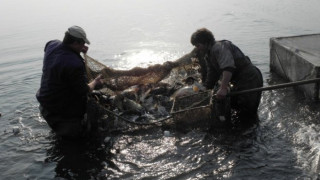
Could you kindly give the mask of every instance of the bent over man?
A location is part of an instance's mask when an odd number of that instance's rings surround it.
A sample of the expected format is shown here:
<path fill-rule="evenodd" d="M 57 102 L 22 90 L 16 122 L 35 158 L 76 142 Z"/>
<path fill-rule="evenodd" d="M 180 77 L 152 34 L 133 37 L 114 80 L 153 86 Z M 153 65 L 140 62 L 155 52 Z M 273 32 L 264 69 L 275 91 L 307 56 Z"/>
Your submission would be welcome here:
<path fill-rule="evenodd" d="M 198 58 L 200 62 L 202 78 L 203 83 L 208 89 L 212 89 L 220 79 L 221 83 L 216 93 L 216 99 L 224 99 L 228 92 L 228 84 L 231 83 L 234 85 L 234 90 L 238 91 L 255 88 L 263 86 L 263 79 L 260 70 L 252 64 L 251 60 L 235 45 L 229 40 L 216 41 L 212 32 L 205 28 L 202 28 L 193 33 L 191 37 L 191 42 L 196 48 Z M 257 118 L 257 110 L 260 102 L 261 92 L 252 92 L 254 93 L 249 93 L 231 97 L 231 107 L 239 112 L 239 116 L 249 118 L 247 119 Z"/>
<path fill-rule="evenodd" d="M 40 104 L 40 111 L 43 117 L 55 133 L 60 136 L 70 138 L 76 138 L 83 137 L 88 130 L 88 123 L 85 117 L 87 101 L 87 94 L 95 88 L 95 86 L 101 83 L 101 77 L 99 76 L 91 82 L 89 84 L 87 79 L 84 60 L 80 55 L 81 51 L 85 53 L 89 48 L 84 44 L 90 44 L 89 40 L 87 39 L 85 31 L 79 26 L 71 26 L 65 33 L 63 41 L 55 40 L 49 41 L 45 46 L 41 83 L 40 88 L 37 93 L 36 97 Z"/>

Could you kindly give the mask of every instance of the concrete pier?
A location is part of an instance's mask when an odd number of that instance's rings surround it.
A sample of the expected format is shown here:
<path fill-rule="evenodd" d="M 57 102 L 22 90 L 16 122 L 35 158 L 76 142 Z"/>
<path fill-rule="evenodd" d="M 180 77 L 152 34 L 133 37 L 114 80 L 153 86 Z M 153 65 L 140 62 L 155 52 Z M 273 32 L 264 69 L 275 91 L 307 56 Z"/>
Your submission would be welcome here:
<path fill-rule="evenodd" d="M 283 37 L 275 37 L 270 39 L 270 70 L 278 74 L 284 78 L 292 82 L 311 79 L 318 78 L 320 77 L 320 34 L 310 34 L 306 35 Z M 299 86 L 298 88 L 303 91 L 306 96 L 318 100 L 319 98 L 319 83 L 313 83 Z"/>

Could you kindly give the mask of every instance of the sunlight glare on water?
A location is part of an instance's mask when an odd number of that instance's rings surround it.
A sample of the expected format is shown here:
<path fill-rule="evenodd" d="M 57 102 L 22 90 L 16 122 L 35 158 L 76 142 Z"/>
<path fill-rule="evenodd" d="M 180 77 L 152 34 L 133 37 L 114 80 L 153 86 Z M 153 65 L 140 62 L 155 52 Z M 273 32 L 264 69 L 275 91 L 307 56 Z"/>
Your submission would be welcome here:
<path fill-rule="evenodd" d="M 139 50 L 134 50 L 122 53 L 123 54 L 117 55 L 116 54 L 115 59 L 119 59 L 119 62 L 115 68 L 122 69 L 130 69 L 137 66 L 142 67 L 147 67 L 148 65 L 157 64 L 162 64 L 166 58 L 167 59 L 172 58 L 172 55 L 168 52 L 161 51 L 159 52 L 147 49 L 143 49 Z M 169 59 L 172 60 L 174 59 Z"/>

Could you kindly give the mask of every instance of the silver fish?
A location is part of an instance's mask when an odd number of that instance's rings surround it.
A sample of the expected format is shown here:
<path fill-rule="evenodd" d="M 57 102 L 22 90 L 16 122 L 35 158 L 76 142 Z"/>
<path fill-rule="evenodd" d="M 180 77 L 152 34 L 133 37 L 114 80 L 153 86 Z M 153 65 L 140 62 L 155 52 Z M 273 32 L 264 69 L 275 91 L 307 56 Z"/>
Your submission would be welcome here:
<path fill-rule="evenodd" d="M 120 111 L 125 112 L 132 113 L 136 113 L 140 114 L 144 112 L 145 110 L 143 106 L 133 100 L 129 99 L 125 97 L 121 94 L 120 94 L 114 97 L 114 104 Z"/>
<path fill-rule="evenodd" d="M 205 87 L 199 83 L 197 82 L 193 82 L 193 84 L 189 85 L 186 86 L 179 89 L 172 95 L 170 99 L 173 100 L 176 98 L 179 98 L 185 96 L 192 95 L 205 90 Z"/>

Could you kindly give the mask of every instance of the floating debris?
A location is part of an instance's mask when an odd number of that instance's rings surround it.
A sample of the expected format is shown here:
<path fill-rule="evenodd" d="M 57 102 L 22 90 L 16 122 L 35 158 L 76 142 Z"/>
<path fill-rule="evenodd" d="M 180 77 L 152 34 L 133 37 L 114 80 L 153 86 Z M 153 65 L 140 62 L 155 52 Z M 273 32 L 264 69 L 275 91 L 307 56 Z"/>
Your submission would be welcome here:
<path fill-rule="evenodd" d="M 20 128 L 18 126 L 14 126 L 12 130 L 13 134 L 16 135 L 20 133 Z"/>

